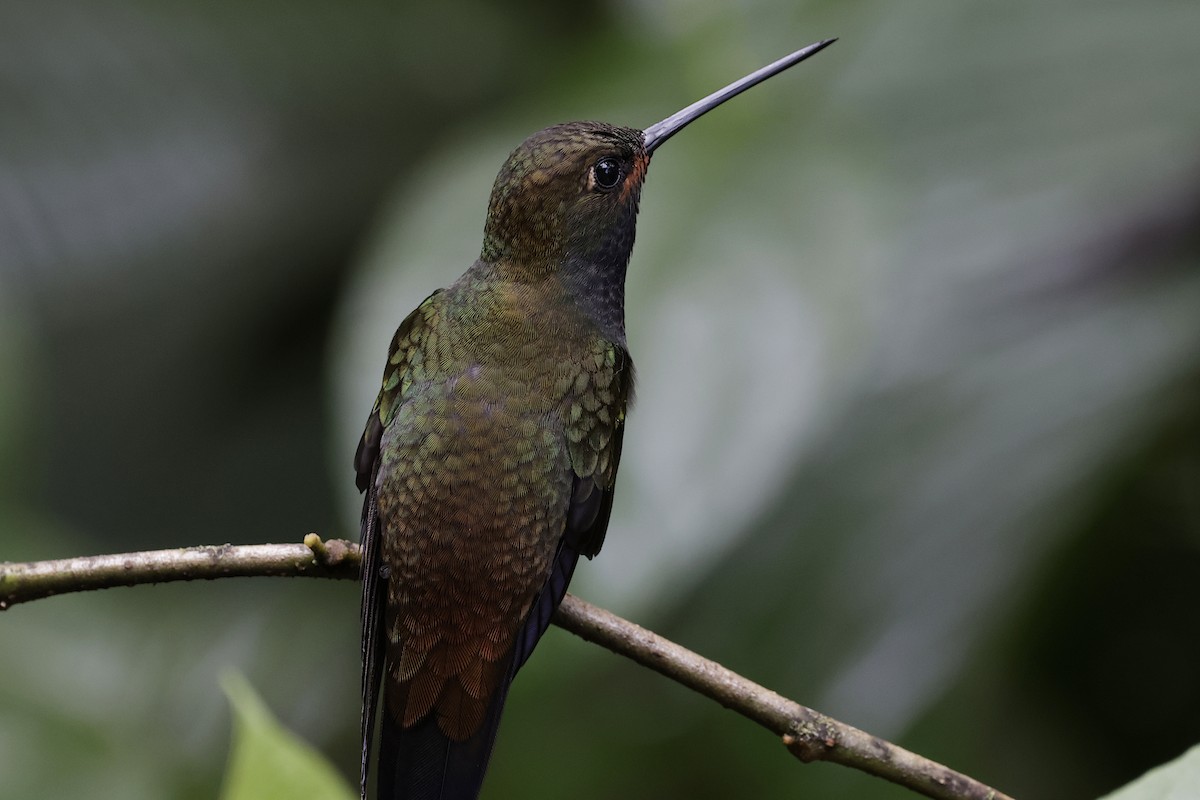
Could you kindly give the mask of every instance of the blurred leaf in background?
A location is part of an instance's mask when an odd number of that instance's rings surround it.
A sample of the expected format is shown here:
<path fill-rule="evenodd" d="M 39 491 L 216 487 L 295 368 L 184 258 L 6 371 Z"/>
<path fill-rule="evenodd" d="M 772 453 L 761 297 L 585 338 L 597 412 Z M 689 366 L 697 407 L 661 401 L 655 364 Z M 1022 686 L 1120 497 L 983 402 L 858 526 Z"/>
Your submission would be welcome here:
<path fill-rule="evenodd" d="M 1118 791 L 1106 796 L 1102 800 L 1184 800 L 1200 795 L 1200 746 L 1196 746 L 1169 764 L 1155 769 Z"/>
<path fill-rule="evenodd" d="M 224 800 L 351 800 L 357 796 L 330 764 L 308 745 L 296 737 L 278 723 L 243 676 L 231 673 L 221 682 L 234 711 L 235 723 L 230 759 L 220 797 Z"/>
<path fill-rule="evenodd" d="M 606 552 L 577 573 L 573 589 L 793 697 L 1025 797 L 1095 798 L 1200 742 L 1200 341 L 1200 48 L 1200 4 L 1169 2 L 778 3 L 725 6 L 631 0 L 565 7 L 527 1 L 503 10 L 473 1 L 402 10 L 388 5 L 55 3 L 0 6 L 0 468 L 0 558 L 28 558 L 207 542 L 286 540 L 354 532 L 358 505 L 349 464 L 395 326 L 428 292 L 453 280 L 477 255 L 489 187 L 506 153 L 535 128 L 580 117 L 644 126 L 772 58 L 825 35 L 842 37 L 831 50 L 697 122 L 654 156 L 629 281 L 629 339 L 640 377 Z M 352 586 L 229 581 L 47 600 L 0 616 L 0 795 L 212 798 L 219 788 L 228 727 L 215 676 L 231 664 L 245 672 L 285 722 L 352 776 L 357 768 L 357 596 Z M 658 677 L 552 631 L 515 684 L 487 790 L 492 797 L 728 796 L 907 797 L 905 792 L 832 766 L 799 767 L 769 735 Z"/>

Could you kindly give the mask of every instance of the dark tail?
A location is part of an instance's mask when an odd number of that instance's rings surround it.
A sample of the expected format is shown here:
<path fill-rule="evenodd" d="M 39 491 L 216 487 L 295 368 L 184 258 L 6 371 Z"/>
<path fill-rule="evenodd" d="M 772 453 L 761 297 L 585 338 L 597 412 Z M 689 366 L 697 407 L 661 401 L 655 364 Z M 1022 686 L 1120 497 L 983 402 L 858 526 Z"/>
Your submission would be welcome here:
<path fill-rule="evenodd" d="M 475 800 L 479 794 L 494 744 L 512 672 L 508 680 L 504 681 L 493 697 L 480 730 L 464 742 L 451 741 L 439 728 L 435 710 L 412 728 L 402 728 L 387 710 L 385 701 L 382 717 L 378 773 L 378 800 Z"/>

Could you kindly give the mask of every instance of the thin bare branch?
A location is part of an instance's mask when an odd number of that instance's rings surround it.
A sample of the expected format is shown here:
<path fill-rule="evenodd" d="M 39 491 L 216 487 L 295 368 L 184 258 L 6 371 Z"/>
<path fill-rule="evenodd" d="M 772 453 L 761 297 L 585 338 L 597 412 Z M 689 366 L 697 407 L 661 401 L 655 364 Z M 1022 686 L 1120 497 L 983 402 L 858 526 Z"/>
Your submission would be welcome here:
<path fill-rule="evenodd" d="M 958 772 L 787 699 L 652 632 L 568 594 L 553 620 L 560 627 L 662 674 L 744 716 L 780 736 L 785 746 L 801 761 L 827 761 L 848 766 L 908 788 L 935 800 L 1008 800 L 1012 798 Z M 71 592 L 174 581 L 257 576 L 285 576 L 357 579 L 360 567 L 358 545 L 342 540 L 323 541 L 317 534 L 307 534 L 304 544 L 226 545 L 139 552 L 27 563 L 0 563 L 0 611 L 28 601 Z"/>
<path fill-rule="evenodd" d="M 560 627 L 626 657 L 708 697 L 781 736 L 785 746 L 802 762 L 827 761 L 848 766 L 904 786 L 928 797 L 943 800 L 1011 800 L 1009 796 L 942 765 L 788 699 L 661 636 L 571 595 L 566 598 L 554 620 Z"/>
<path fill-rule="evenodd" d="M 0 563 L 0 611 L 22 602 L 73 592 L 176 581 L 209 580 L 228 577 L 293 576 L 357 579 L 359 568 L 358 545 L 342 540 L 323 541 L 315 534 L 308 534 L 304 544 L 221 545 L 138 552 L 25 563 Z"/>

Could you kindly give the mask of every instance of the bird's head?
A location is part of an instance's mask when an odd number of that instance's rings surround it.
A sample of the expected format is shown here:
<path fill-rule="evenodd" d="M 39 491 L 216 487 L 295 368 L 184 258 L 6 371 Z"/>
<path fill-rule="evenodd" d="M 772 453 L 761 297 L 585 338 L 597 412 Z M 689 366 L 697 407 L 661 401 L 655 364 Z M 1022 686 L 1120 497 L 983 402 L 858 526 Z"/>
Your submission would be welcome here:
<path fill-rule="evenodd" d="M 623 300 L 625 272 L 633 246 L 640 193 L 652 153 L 689 123 L 731 98 L 831 45 L 832 38 L 803 48 L 719 90 L 642 131 L 598 122 L 574 122 L 549 127 L 529 137 L 511 153 L 497 176 L 490 200 L 481 260 L 496 267 L 511 280 L 533 282 L 557 273 L 572 296 L 601 324 L 615 331 L 623 330 Z"/>
<path fill-rule="evenodd" d="M 510 154 L 498 175 L 490 198 L 482 259 L 494 263 L 503 261 L 533 272 L 560 268 L 570 260 L 625 265 L 631 253 L 638 202 L 649 158 L 642 131 L 598 122 L 574 122 L 549 127 L 530 136 Z"/>

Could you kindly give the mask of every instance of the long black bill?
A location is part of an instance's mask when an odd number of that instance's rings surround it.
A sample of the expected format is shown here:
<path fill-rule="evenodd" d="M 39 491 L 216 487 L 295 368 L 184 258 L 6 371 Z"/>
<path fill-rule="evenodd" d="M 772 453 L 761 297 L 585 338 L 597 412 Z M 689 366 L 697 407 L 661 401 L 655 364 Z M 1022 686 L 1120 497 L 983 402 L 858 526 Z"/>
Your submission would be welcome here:
<path fill-rule="evenodd" d="M 728 100 L 800 62 L 835 42 L 837 38 L 831 38 L 805 47 L 736 81 L 645 129 L 644 134 L 644 144 L 646 152 L 650 153 L 689 123 Z"/>

